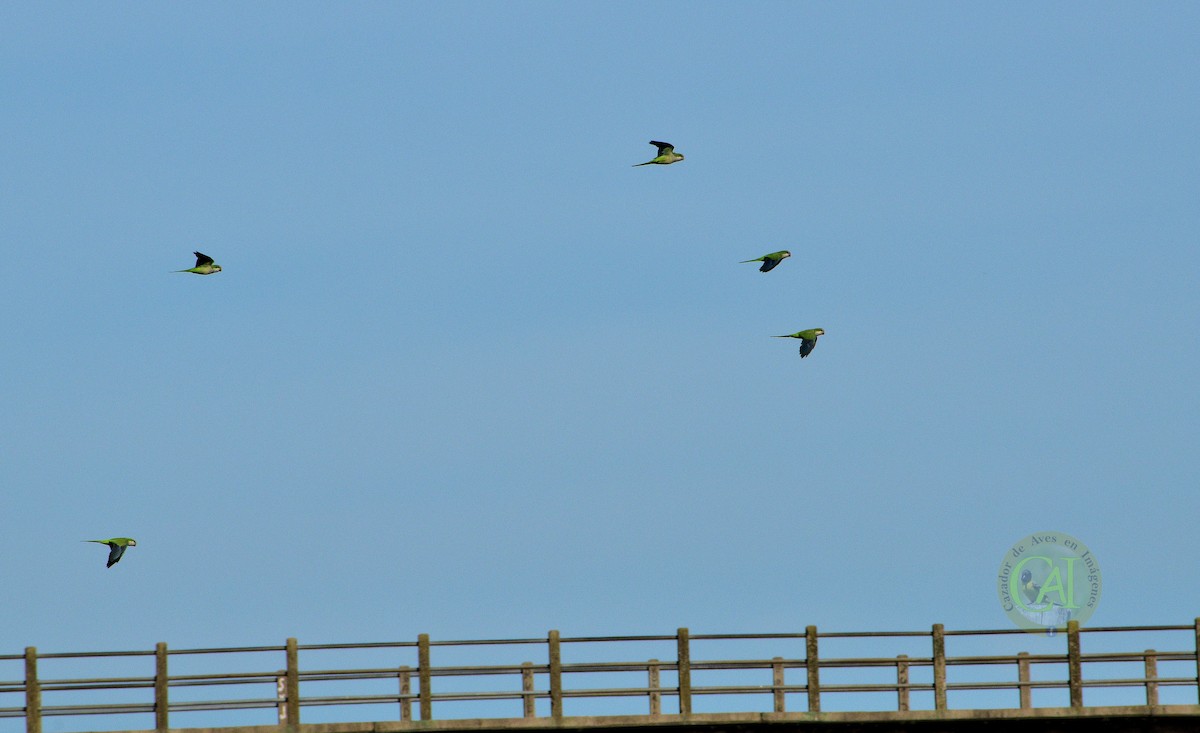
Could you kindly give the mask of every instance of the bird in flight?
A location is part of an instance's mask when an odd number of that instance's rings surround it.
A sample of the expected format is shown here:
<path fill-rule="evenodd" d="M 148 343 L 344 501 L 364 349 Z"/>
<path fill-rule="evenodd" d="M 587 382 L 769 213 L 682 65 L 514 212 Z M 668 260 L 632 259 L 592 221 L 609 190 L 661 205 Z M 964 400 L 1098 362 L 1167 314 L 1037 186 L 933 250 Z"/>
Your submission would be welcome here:
<path fill-rule="evenodd" d="M 110 568 L 119 561 L 125 552 L 127 547 L 136 546 L 136 541 L 131 538 L 118 537 L 105 540 L 88 540 L 84 542 L 91 542 L 109 545 L 110 551 L 106 567 Z"/>
<path fill-rule="evenodd" d="M 824 328 L 815 328 L 805 330 L 792 334 L 780 336 L 775 336 L 779 338 L 796 338 L 801 339 L 801 344 L 799 348 L 799 353 L 802 359 L 807 357 L 815 347 L 818 337 L 825 334 Z"/>
<path fill-rule="evenodd" d="M 635 167 L 652 164 L 657 164 L 664 165 L 673 163 L 683 160 L 685 156 L 674 152 L 674 146 L 668 143 L 657 141 L 651 141 L 649 144 L 657 146 L 658 150 L 657 156 L 651 160 L 644 163 L 633 165 Z"/>
<path fill-rule="evenodd" d="M 200 252 L 193 252 L 196 258 L 196 264 L 193 268 L 176 271 L 177 272 L 188 272 L 203 275 L 207 275 L 222 271 L 222 267 L 216 264 L 212 258 Z"/>
<path fill-rule="evenodd" d="M 741 263 L 757 262 L 761 261 L 762 265 L 759 269 L 760 272 L 767 272 L 771 270 L 781 263 L 783 259 L 790 257 L 791 252 L 784 250 L 767 254 L 755 259 L 744 261 Z"/>

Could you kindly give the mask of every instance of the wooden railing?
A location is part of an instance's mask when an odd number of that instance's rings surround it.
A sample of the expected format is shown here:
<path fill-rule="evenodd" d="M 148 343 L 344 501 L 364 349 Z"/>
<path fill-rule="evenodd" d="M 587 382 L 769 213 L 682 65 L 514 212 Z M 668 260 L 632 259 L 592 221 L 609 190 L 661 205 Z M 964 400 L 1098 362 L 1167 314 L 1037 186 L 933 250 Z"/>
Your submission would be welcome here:
<path fill-rule="evenodd" d="M 1190 688 L 1182 704 L 1200 706 L 1200 617 L 1192 625 L 1082 628 L 1073 620 L 1055 642 L 1017 630 L 946 631 L 940 624 L 921 632 L 823 632 L 810 625 L 803 633 L 693 635 L 685 628 L 664 636 L 565 637 L 553 630 L 544 638 L 497 640 L 433 641 L 423 633 L 415 642 L 301 645 L 293 638 L 280 646 L 172 650 L 160 642 L 154 650 L 41 654 L 31 646 L 21 655 L 0 655 L 0 665 L 24 665 L 24 679 L 0 682 L 0 718 L 24 718 L 26 733 L 40 733 L 45 716 L 77 716 L 94 729 L 98 715 L 153 715 L 155 730 L 167 730 L 175 713 L 276 709 L 275 722 L 299 724 L 303 707 L 394 705 L 391 720 L 413 721 L 434 719 L 435 702 L 440 718 L 537 717 L 563 718 L 568 699 L 623 698 L 626 704 L 588 713 L 595 720 L 636 710 L 636 715 L 692 714 L 694 702 L 702 696 L 723 712 L 821 712 L 823 702 L 854 694 L 891 697 L 887 708 L 901 714 L 914 710 L 913 694 L 929 700 L 924 709 L 947 710 L 951 693 L 957 701 L 969 691 L 1011 691 L 1012 697 L 997 707 L 1034 708 L 1034 691 L 1066 690 L 1065 703 L 1038 706 L 1082 708 L 1088 688 L 1142 688 L 1145 706 L 1159 706 L 1160 690 L 1176 687 Z M 39 663 L 129 665 L 125 657 L 153 657 L 153 675 L 47 678 L 39 677 Z M 168 671 L 193 657 L 272 656 L 283 665 L 257 671 L 181 674 Z M 948 655 L 945 647 L 990 637 L 1039 644 L 1066 642 L 1063 653 Z M 858 657 L 822 657 L 821 648 L 840 641 L 880 645 L 886 640 L 927 645 L 928 654 Z M 360 653 L 369 650 L 416 664 L 326 669 L 300 666 L 301 658 L 314 659 L 319 652 Z M 803 651 L 803 657 L 693 658 L 698 646 L 712 642 L 741 647 L 768 645 Z M 1141 642 L 1152 636 L 1186 639 L 1187 649 L 1083 651 L 1082 638 L 1096 636 Z M 564 661 L 564 647 L 576 652 L 590 645 L 620 650 L 620 660 Z M 542 661 L 492 663 L 492 657 L 512 653 L 514 647 L 526 648 Z M 631 658 L 651 645 L 673 650 L 674 659 Z M 433 665 L 434 656 L 469 655 L 481 663 Z M 63 699 L 92 693 L 139 699 L 95 702 Z M 1066 675 L 1035 679 L 1032 670 L 1040 665 L 1049 670 L 1065 668 Z M 219 699 L 204 690 L 234 689 L 250 696 Z M 840 683 L 823 682 L 822 674 L 844 676 L 848 671 L 859 679 Z M 1136 672 L 1115 677 L 1102 674 L 1115 666 Z M 617 680 L 617 685 L 567 684 L 569 679 L 584 682 Z M 369 692 L 367 685 L 394 684 L 390 692 Z M 331 687 L 347 694 L 311 694 L 315 689 Z M 1002 679 L 970 679 L 980 669 Z M 620 686 L 632 674 L 645 682 Z M 234 713 L 223 724 L 244 725 Z M 1160 664 L 1178 673 L 1160 677 Z M 663 698 L 676 701 L 664 714 Z M 866 681 L 883 673 L 886 681 Z"/>

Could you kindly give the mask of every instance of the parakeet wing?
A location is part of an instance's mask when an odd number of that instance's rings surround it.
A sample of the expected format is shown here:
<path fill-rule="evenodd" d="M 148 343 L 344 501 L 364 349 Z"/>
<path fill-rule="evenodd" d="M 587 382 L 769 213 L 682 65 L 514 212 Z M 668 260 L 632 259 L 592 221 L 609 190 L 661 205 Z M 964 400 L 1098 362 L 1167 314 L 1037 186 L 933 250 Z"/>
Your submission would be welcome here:
<path fill-rule="evenodd" d="M 801 358 L 807 357 L 813 350 L 817 342 L 816 338 L 812 339 L 806 338 L 802 340 L 799 351 Z"/>
<path fill-rule="evenodd" d="M 106 567 L 111 567 L 120 560 L 126 550 L 125 546 L 112 543 L 114 544 L 110 544 L 110 552 Z"/>
<path fill-rule="evenodd" d="M 773 259 L 768 256 L 763 258 L 762 259 L 762 265 L 759 269 L 760 272 L 768 272 L 779 264 L 783 260 L 779 259 Z"/>
<path fill-rule="evenodd" d="M 200 267 L 204 265 L 213 264 L 214 262 L 213 258 L 210 257 L 199 252 L 194 252 L 194 254 L 197 258 L 196 267 Z"/>
<path fill-rule="evenodd" d="M 668 143 L 657 141 L 652 141 L 649 143 L 658 147 L 658 155 L 662 156 L 673 152 L 673 145 Z"/>

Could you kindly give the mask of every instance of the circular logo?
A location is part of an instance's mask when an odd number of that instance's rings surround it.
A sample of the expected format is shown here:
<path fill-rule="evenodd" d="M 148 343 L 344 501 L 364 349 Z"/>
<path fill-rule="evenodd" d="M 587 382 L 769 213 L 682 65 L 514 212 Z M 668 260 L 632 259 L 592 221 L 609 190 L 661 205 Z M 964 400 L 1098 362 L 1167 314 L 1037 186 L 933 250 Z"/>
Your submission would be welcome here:
<path fill-rule="evenodd" d="M 1068 620 L 1086 621 L 1097 608 L 1101 591 L 1101 570 L 1094 555 L 1080 540 L 1061 532 L 1038 532 L 1021 539 L 1006 552 L 1001 563 L 997 583 L 1000 602 L 1004 611 L 1019 627 L 1034 631 L 1050 631 L 1065 629 Z"/>

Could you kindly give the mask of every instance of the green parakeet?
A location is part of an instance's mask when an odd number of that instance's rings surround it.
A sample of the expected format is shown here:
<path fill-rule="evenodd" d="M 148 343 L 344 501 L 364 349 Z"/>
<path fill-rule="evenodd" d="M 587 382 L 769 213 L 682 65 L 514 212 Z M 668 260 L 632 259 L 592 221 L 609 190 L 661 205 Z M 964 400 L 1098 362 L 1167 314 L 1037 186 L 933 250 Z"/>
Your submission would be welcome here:
<path fill-rule="evenodd" d="M 199 252 L 194 252 L 196 258 L 196 264 L 193 268 L 176 271 L 177 272 L 188 272 L 203 275 L 207 275 L 222 271 L 222 267 L 216 264 L 212 258 Z"/>
<path fill-rule="evenodd" d="M 128 547 L 136 546 L 136 541 L 131 538 L 120 537 L 104 540 L 88 540 L 84 542 L 91 542 L 109 545 L 110 551 L 106 567 L 110 568 L 120 560 Z"/>
<path fill-rule="evenodd" d="M 779 338 L 796 338 L 801 339 L 801 344 L 799 348 L 799 353 L 802 358 L 806 357 L 811 353 L 815 346 L 819 336 L 824 335 L 825 331 L 821 328 L 814 328 L 805 330 L 792 334 L 780 336 L 775 336 Z"/>
<path fill-rule="evenodd" d="M 790 257 L 791 253 L 785 250 L 767 254 L 755 259 L 744 261 L 741 263 L 757 262 L 761 261 L 762 265 L 759 269 L 760 272 L 767 272 L 771 270 L 781 263 L 783 259 Z"/>
<path fill-rule="evenodd" d="M 658 155 L 653 159 L 644 163 L 634 165 L 633 167 L 637 167 L 645 165 L 654 164 L 664 165 L 674 163 L 683 160 L 685 156 L 674 152 L 674 147 L 669 143 L 655 141 L 651 141 L 649 144 L 657 146 L 658 150 Z"/>
<path fill-rule="evenodd" d="M 1027 568 L 1022 570 L 1020 578 L 1020 585 L 1022 593 L 1030 603 L 1035 603 L 1040 593 L 1042 586 L 1034 582 L 1031 571 Z"/>

